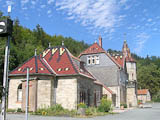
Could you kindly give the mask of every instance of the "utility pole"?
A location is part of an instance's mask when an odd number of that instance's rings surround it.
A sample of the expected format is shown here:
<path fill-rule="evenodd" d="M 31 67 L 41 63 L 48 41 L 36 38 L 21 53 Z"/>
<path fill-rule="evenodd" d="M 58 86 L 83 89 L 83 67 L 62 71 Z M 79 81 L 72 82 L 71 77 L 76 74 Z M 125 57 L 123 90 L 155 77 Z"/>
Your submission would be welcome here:
<path fill-rule="evenodd" d="M 26 87 L 26 107 L 25 116 L 25 120 L 28 120 L 28 107 L 29 107 L 28 103 L 29 89 L 29 68 L 27 68 L 27 74 Z"/>
<path fill-rule="evenodd" d="M 4 68 L 3 82 L 3 86 L 2 101 L 2 105 L 1 116 L 1 120 L 6 120 L 6 95 L 7 91 L 8 77 L 9 60 L 10 42 L 12 31 L 12 25 L 13 23 L 11 19 L 10 19 L 10 16 L 8 16 L 9 18 L 5 19 L 7 20 L 0 21 L 0 37 L 8 37 L 8 39 L 6 43 L 5 52 Z M 10 14 L 11 10 L 11 6 L 8 6 L 8 15 Z"/>

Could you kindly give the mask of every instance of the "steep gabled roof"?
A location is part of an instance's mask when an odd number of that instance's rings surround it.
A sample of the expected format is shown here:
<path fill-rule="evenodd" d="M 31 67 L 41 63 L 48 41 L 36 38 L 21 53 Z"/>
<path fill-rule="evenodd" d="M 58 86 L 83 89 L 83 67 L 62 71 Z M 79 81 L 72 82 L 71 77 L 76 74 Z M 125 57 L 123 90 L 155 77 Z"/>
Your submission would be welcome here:
<path fill-rule="evenodd" d="M 58 47 L 48 48 L 44 51 L 38 56 L 34 56 L 23 64 L 18 67 L 14 70 L 10 72 L 10 75 L 17 75 L 26 74 L 26 68 L 29 67 L 30 69 L 30 73 L 34 74 L 38 73 L 40 74 L 44 73 L 49 74 L 54 74 L 58 76 L 69 75 L 82 75 L 88 77 L 92 79 L 94 79 L 92 75 L 82 66 L 82 67 L 80 66 L 81 62 L 79 58 L 74 57 L 68 50 L 68 49 L 63 46 Z"/>
<path fill-rule="evenodd" d="M 148 91 L 149 93 L 148 89 L 140 89 L 142 90 L 137 90 L 137 94 L 140 95 L 147 95 Z"/>
<path fill-rule="evenodd" d="M 96 43 L 95 43 L 92 45 L 80 54 L 79 57 L 83 55 L 90 54 L 103 53 L 105 53 L 105 50 L 102 48 Z"/>

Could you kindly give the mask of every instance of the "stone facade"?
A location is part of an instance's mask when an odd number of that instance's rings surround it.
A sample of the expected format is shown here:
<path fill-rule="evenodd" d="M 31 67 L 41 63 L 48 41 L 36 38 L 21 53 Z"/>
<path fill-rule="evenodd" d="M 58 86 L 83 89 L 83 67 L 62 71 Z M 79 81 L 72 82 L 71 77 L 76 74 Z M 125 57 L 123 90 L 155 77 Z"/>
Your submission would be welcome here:
<path fill-rule="evenodd" d="M 78 103 L 79 103 L 81 102 L 80 98 L 81 98 L 80 96 L 82 92 L 85 94 L 85 98 L 84 103 L 89 106 L 98 106 L 100 104 L 100 100 L 102 96 L 102 86 L 100 85 L 95 84 L 93 81 L 94 80 L 88 79 L 84 79 L 84 77 L 82 78 L 79 77 L 78 80 Z"/>
<path fill-rule="evenodd" d="M 9 85 L 9 89 L 8 102 L 9 100 L 8 104 L 8 108 L 13 109 L 17 109 L 22 107 L 22 101 L 17 101 L 17 96 L 18 98 L 17 93 L 17 89 L 20 84 L 22 84 L 22 83 L 21 79 L 15 79 L 17 78 L 10 80 Z"/>
<path fill-rule="evenodd" d="M 64 77 L 66 78 L 61 77 L 56 81 L 58 81 L 56 91 L 56 102 L 57 104 L 61 104 L 63 107 L 71 110 L 72 109 L 76 109 L 77 107 L 77 79 L 74 77 Z"/>
<path fill-rule="evenodd" d="M 39 77 L 35 79 L 31 79 L 29 82 L 29 111 L 35 111 L 39 108 L 48 107 L 54 104 L 60 104 L 65 108 L 70 110 L 75 109 L 77 109 L 77 104 L 81 103 L 80 102 L 80 93 L 83 92 L 85 93 L 85 98 L 83 102 L 87 105 L 90 106 L 98 105 L 100 104 L 100 100 L 102 93 L 102 86 L 94 83 L 94 80 L 89 78 L 80 76 L 57 77 L 41 76 L 37 76 Z M 15 78 L 10 78 L 9 91 L 8 108 L 11 109 L 16 109 L 20 108 L 25 111 L 26 101 L 26 79 L 23 77 L 17 77 Z M 21 83 L 22 85 L 22 101 L 18 101 L 18 87 Z"/>
<path fill-rule="evenodd" d="M 137 81 L 136 68 L 136 63 L 134 62 L 126 62 L 126 66 L 128 75 L 127 90 L 127 105 L 131 107 L 132 106 L 137 106 L 137 97 L 136 93 L 137 89 L 136 91 L 137 83 L 136 85 Z"/>

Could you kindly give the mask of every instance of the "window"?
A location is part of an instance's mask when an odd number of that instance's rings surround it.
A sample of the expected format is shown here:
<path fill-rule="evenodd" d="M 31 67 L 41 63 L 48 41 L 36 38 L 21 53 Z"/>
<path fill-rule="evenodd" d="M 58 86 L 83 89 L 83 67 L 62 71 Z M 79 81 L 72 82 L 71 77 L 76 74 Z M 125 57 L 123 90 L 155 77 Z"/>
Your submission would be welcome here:
<path fill-rule="evenodd" d="M 87 64 L 90 65 L 99 64 L 99 56 L 88 56 L 87 59 Z"/>
<path fill-rule="evenodd" d="M 99 64 L 99 56 L 96 56 L 96 64 Z"/>
<path fill-rule="evenodd" d="M 22 85 L 21 83 L 18 87 L 17 92 L 17 101 L 20 102 L 22 101 Z"/>
<path fill-rule="evenodd" d="M 91 57 L 89 56 L 88 55 L 87 60 L 88 65 L 92 64 L 91 63 Z"/>
<path fill-rule="evenodd" d="M 92 64 L 95 64 L 95 56 L 92 56 Z"/>
<path fill-rule="evenodd" d="M 86 95 L 86 93 L 84 92 L 80 92 L 80 103 L 85 103 Z"/>

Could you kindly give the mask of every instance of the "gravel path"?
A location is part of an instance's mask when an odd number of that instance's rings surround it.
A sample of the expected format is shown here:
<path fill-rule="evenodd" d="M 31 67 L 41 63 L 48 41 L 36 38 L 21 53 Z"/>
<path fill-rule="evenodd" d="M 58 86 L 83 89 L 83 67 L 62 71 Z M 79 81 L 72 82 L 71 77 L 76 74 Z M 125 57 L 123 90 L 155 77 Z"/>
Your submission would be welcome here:
<path fill-rule="evenodd" d="M 160 103 L 154 103 L 153 105 L 152 103 L 152 108 L 148 108 L 134 109 L 118 114 L 102 116 L 100 116 L 92 118 L 79 118 L 63 117 L 50 117 L 44 116 L 46 117 L 42 116 L 29 116 L 29 120 L 160 120 Z M 25 120 L 25 115 L 23 114 L 19 115 L 15 114 L 8 114 L 7 116 L 7 120 Z"/>

